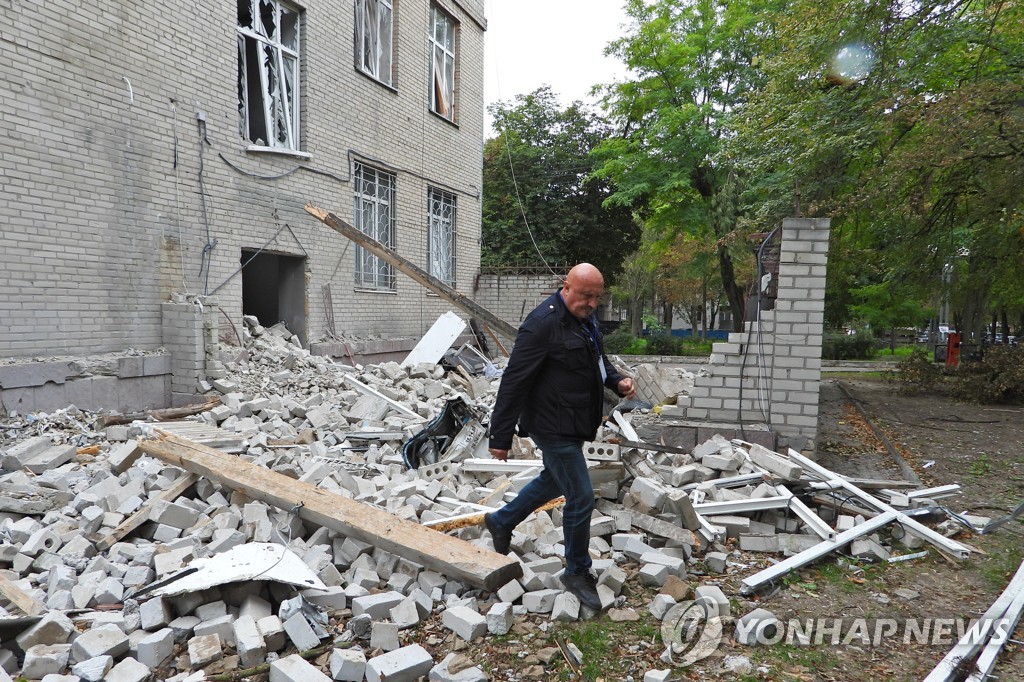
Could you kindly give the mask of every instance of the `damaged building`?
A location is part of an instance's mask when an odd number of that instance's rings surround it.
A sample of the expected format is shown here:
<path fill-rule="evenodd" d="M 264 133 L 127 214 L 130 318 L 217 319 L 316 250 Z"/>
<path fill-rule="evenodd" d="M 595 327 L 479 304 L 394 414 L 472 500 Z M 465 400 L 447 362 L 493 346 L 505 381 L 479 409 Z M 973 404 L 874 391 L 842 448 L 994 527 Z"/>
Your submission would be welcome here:
<path fill-rule="evenodd" d="M 0 331 L 0 398 L 4 412 L 55 409 L 72 403 L 84 409 L 136 410 L 185 403 L 198 392 L 197 383 L 222 372 L 215 344 L 219 337 L 240 348 L 238 321 L 247 313 L 269 326 L 283 321 L 305 348 L 343 337 L 350 342 L 324 348 L 375 360 L 406 351 L 448 306 L 381 260 L 313 220 L 302 209 L 309 201 L 328 208 L 444 282 L 469 291 L 479 266 L 484 17 L 481 0 L 331 1 L 240 0 L 236 2 L 139 4 L 92 0 L 82 3 L 7 3 L 0 7 L 5 32 L 0 47 L 8 67 L 0 81 L 4 91 L 0 271 L 4 323 Z"/>

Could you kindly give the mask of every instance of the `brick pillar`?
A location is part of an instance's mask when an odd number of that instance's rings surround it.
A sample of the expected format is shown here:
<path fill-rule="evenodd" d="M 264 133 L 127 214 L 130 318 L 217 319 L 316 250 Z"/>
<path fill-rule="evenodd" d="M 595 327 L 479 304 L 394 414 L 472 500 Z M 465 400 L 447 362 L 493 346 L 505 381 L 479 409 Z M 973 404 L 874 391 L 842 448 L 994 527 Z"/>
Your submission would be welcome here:
<path fill-rule="evenodd" d="M 778 436 L 780 448 L 792 447 L 797 450 L 812 451 L 816 437 L 821 367 L 825 284 L 830 220 L 792 218 L 783 220 L 777 294 L 774 310 L 760 312 L 756 320 L 745 323 L 744 332 L 730 333 L 728 342 L 715 342 L 705 376 L 697 376 L 685 412 L 686 419 L 718 422 L 740 426 L 768 424 Z"/>
<path fill-rule="evenodd" d="M 201 308 L 194 303 L 162 303 L 162 323 L 163 345 L 172 357 L 171 400 L 173 406 L 182 406 L 195 401 L 195 397 L 199 392 L 199 382 L 206 379 L 209 358 L 216 358 L 217 343 L 216 305 L 206 304 Z"/>

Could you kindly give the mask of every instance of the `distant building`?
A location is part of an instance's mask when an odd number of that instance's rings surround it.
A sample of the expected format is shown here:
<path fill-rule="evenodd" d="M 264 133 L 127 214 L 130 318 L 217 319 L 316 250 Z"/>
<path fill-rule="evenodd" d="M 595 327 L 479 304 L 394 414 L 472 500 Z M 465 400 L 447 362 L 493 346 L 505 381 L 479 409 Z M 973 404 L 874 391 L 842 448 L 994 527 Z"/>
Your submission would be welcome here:
<path fill-rule="evenodd" d="M 141 407 L 186 399 L 217 359 L 202 356 L 202 341 L 235 335 L 230 323 L 250 313 L 268 327 L 282 320 L 306 345 L 334 336 L 418 338 L 450 306 L 305 213 L 307 202 L 332 211 L 441 279 L 469 291 L 479 266 L 483 128 L 483 39 L 486 26 L 482 0 L 253 0 L 155 3 L 84 0 L 77 2 L 7 3 L 2 14 L 3 95 L 0 166 L 0 397 L 6 410 L 52 409 L 54 405 Z M 90 375 L 96 356 L 162 349 L 167 353 Z M 113 399 L 111 377 L 135 381 L 135 393 Z M 80 358 L 64 370 L 52 357 Z M 34 369 L 24 363 L 34 357 L 52 360 Z"/>

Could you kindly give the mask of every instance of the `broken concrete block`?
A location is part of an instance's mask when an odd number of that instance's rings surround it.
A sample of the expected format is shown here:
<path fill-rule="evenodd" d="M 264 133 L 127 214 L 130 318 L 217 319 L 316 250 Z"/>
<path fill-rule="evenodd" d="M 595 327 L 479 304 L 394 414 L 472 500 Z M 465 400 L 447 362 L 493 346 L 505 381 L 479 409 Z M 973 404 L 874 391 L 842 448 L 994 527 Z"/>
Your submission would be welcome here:
<path fill-rule="evenodd" d="M 730 615 L 731 609 L 728 599 L 719 586 L 710 585 L 701 585 L 694 590 L 694 602 L 704 605 L 710 617 L 725 617 Z"/>
<path fill-rule="evenodd" d="M 523 596 L 523 604 L 530 613 L 550 613 L 554 605 L 555 598 L 563 591 L 558 589 L 547 588 L 528 592 Z"/>
<path fill-rule="evenodd" d="M 347 604 L 347 597 L 344 588 L 336 586 L 329 587 L 325 590 L 313 589 L 302 590 L 301 593 L 307 601 L 324 609 L 329 612 L 338 611 L 346 608 Z"/>
<path fill-rule="evenodd" d="M 319 639 L 301 612 L 297 612 L 284 622 L 284 629 L 292 643 L 301 651 L 305 651 L 314 648 L 319 645 Z"/>
<path fill-rule="evenodd" d="M 50 436 L 35 436 L 5 448 L 0 455 L 0 468 L 9 471 L 17 471 L 21 469 L 24 462 L 52 446 L 52 442 Z"/>
<path fill-rule="evenodd" d="M 518 580 L 512 580 L 498 589 L 497 594 L 498 598 L 504 602 L 514 603 L 520 599 L 525 594 L 525 590 Z"/>
<path fill-rule="evenodd" d="M 465 606 L 458 606 L 446 609 L 442 615 L 442 624 L 453 631 L 464 640 L 471 641 L 487 632 L 486 618 L 479 613 Z"/>
<path fill-rule="evenodd" d="M 242 666 L 248 668 L 264 663 L 267 651 L 265 640 L 258 627 L 256 621 L 252 616 L 247 615 L 238 617 L 232 624 L 234 634 L 235 644 Z"/>
<path fill-rule="evenodd" d="M 43 644 L 65 644 L 76 629 L 70 618 L 60 611 L 49 611 L 42 619 L 18 635 L 15 640 L 20 648 L 25 651 L 36 645 Z"/>
<path fill-rule="evenodd" d="M 22 545 L 20 550 L 22 554 L 33 557 L 37 557 L 41 552 L 57 552 L 61 545 L 61 539 L 52 531 L 47 528 L 40 528 L 31 535 Z"/>
<path fill-rule="evenodd" d="M 551 613 L 551 621 L 571 622 L 579 619 L 581 605 L 579 599 L 573 594 L 569 592 L 563 592 L 555 598 Z"/>
<path fill-rule="evenodd" d="M 384 651 L 392 651 L 397 649 L 401 646 L 399 639 L 399 628 L 397 624 L 390 622 L 382 621 L 372 622 L 371 629 L 370 648 L 375 650 L 380 649 Z"/>
<path fill-rule="evenodd" d="M 709 552 L 705 554 L 704 559 L 705 566 L 713 573 L 721 574 L 726 572 L 727 568 L 726 569 L 728 555 L 720 552 Z"/>
<path fill-rule="evenodd" d="M 258 629 L 263 638 L 268 651 L 280 651 L 287 644 L 287 639 L 283 623 L 277 615 L 270 615 L 259 619 L 256 621 Z"/>
<path fill-rule="evenodd" d="M 390 610 L 402 602 L 406 598 L 401 593 L 391 591 L 354 598 L 352 601 L 351 608 L 354 616 L 366 614 L 375 620 L 383 619 L 388 617 Z"/>
<path fill-rule="evenodd" d="M 107 673 L 113 666 L 113 657 L 106 655 L 89 659 L 85 661 L 77 663 L 71 669 L 72 674 L 77 676 L 84 682 L 102 682 Z"/>
<path fill-rule="evenodd" d="M 391 609 L 390 614 L 391 621 L 397 625 L 400 629 L 405 629 L 416 626 L 422 621 L 422 616 L 415 599 L 408 597 L 399 604 Z"/>
<path fill-rule="evenodd" d="M 508 633 L 515 621 L 512 604 L 507 602 L 499 602 L 492 605 L 485 617 L 488 631 L 494 635 L 504 635 Z"/>
<path fill-rule="evenodd" d="M 740 534 L 738 538 L 739 548 L 744 551 L 771 552 L 777 552 L 781 551 L 777 535 L 766 535 Z"/>
<path fill-rule="evenodd" d="M 22 667 L 22 678 L 31 679 L 41 679 L 48 675 L 53 675 L 61 673 L 68 666 L 71 644 L 54 644 L 50 645 L 38 644 L 31 647 L 26 651 Z"/>
<path fill-rule="evenodd" d="M 852 541 L 850 549 L 850 554 L 857 558 L 873 562 L 878 561 L 888 561 L 890 554 L 886 549 L 870 538 L 863 538 Z"/>
<path fill-rule="evenodd" d="M 650 563 L 642 566 L 637 575 L 638 578 L 644 585 L 658 587 L 663 586 L 669 575 L 669 568 L 664 565 Z"/>
<path fill-rule="evenodd" d="M 417 643 L 370 659 L 366 665 L 366 682 L 413 682 L 418 678 L 428 674 L 434 663 L 429 653 Z"/>
<path fill-rule="evenodd" d="M 115 625 L 105 625 L 90 630 L 78 636 L 73 642 L 72 654 L 77 661 L 85 660 L 99 656 L 108 655 L 117 658 L 129 650 L 129 640 L 126 634 Z"/>
<path fill-rule="evenodd" d="M 660 593 L 650 602 L 649 609 L 650 613 L 659 621 L 663 620 L 665 615 L 677 602 L 671 595 Z"/>
<path fill-rule="evenodd" d="M 334 648 L 331 653 L 329 664 L 332 679 L 341 682 L 360 682 L 364 679 L 366 667 L 366 658 L 362 650 L 357 648 L 344 649 Z"/>
<path fill-rule="evenodd" d="M 430 670 L 428 679 L 434 682 L 486 682 L 492 678 L 478 666 L 472 666 L 472 662 L 463 654 L 450 653 L 444 659 Z"/>
<path fill-rule="evenodd" d="M 270 665 L 269 678 L 270 682 L 330 682 L 330 678 L 296 653 L 274 662 Z"/>
<path fill-rule="evenodd" d="M 802 467 L 794 463 L 789 459 L 758 444 L 752 444 L 748 452 L 751 461 L 761 467 L 786 480 L 795 481 L 800 479 L 803 474 Z"/>
<path fill-rule="evenodd" d="M 137 649 L 136 658 L 139 662 L 151 668 L 157 668 L 173 654 L 174 640 L 173 631 L 169 628 L 163 628 L 141 639 L 136 645 Z"/>
<path fill-rule="evenodd" d="M 672 670 L 653 670 L 651 671 L 646 671 L 643 678 L 643 682 L 666 682 L 672 679 Z"/>
<path fill-rule="evenodd" d="M 215 634 L 197 636 L 189 639 L 187 647 L 190 664 L 192 668 L 201 668 L 213 662 L 221 659 L 223 655 L 221 641 L 219 635 Z"/>

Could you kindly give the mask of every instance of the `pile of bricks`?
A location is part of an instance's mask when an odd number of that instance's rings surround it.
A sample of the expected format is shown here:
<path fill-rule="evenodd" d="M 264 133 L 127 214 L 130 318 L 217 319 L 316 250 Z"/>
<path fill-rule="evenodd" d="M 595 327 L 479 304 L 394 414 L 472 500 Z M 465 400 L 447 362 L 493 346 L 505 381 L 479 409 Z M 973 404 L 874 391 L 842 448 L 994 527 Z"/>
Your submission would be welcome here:
<path fill-rule="evenodd" d="M 511 542 L 523 574 L 492 592 L 477 589 L 366 542 L 305 523 L 293 510 L 279 509 L 200 478 L 189 488 L 186 472 L 140 453 L 133 439 L 160 425 L 138 423 L 92 431 L 89 416 L 72 409 L 55 414 L 14 417 L 5 422 L 0 478 L 0 567 L 1 619 L 22 624 L 14 638 L 0 642 L 0 682 L 13 675 L 49 681 L 203 680 L 207 674 L 269 665 L 270 680 L 485 680 L 484 670 L 451 653 L 439 655 L 452 642 L 506 634 L 523 619 L 552 624 L 591 616 L 559 582 L 563 552 L 560 508 L 538 512 L 516 529 Z M 530 480 L 541 464 L 528 441 L 518 442 L 516 459 L 504 464 L 486 458 L 485 427 L 473 419 L 445 441 L 436 464 L 409 470 L 400 449 L 455 397 L 486 419 L 499 381 L 460 375 L 432 365 L 347 367 L 309 354 L 291 342 L 287 330 L 262 328 L 247 319 L 248 359 L 226 364 L 226 373 L 208 388 L 221 396 L 221 404 L 197 417 L 196 422 L 235 439 L 242 459 L 428 527 L 500 505 Z M 660 620 L 679 602 L 692 599 L 731 619 L 729 599 L 716 577 L 744 569 L 740 551 L 797 552 L 822 542 L 822 533 L 853 527 L 867 519 L 826 507 L 794 514 L 796 500 L 819 494 L 801 466 L 785 455 L 716 437 L 685 453 L 651 443 L 652 450 L 620 448 L 609 441 L 637 439 L 626 417 L 618 413 L 588 448 L 595 488 L 601 499 L 591 525 L 591 549 L 602 604 L 614 619 L 638 618 L 637 608 Z M 275 546 L 308 568 L 307 589 L 258 574 L 196 590 L 174 593 L 173 582 L 204 561 L 257 543 Z M 622 587 L 631 579 L 658 591 L 648 604 L 628 604 Z M 453 531 L 464 540 L 490 549 L 490 538 L 477 524 Z M 854 552 L 867 558 L 884 559 L 888 551 L 876 536 Z M 147 516 L 130 534 L 118 532 L 141 509 Z M 666 671 L 648 671 L 646 680 L 666 679 Z M 922 502 L 904 495 L 907 508 Z"/>

